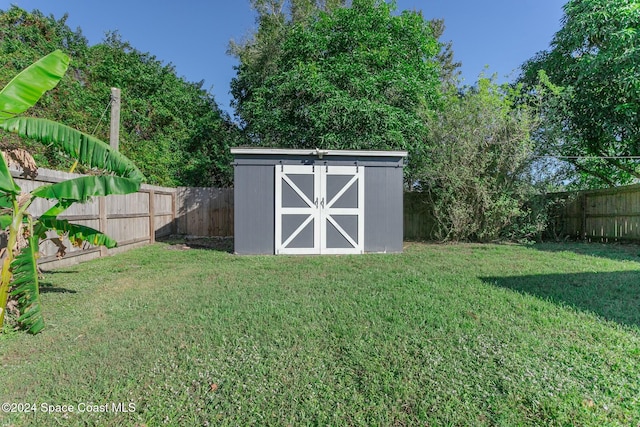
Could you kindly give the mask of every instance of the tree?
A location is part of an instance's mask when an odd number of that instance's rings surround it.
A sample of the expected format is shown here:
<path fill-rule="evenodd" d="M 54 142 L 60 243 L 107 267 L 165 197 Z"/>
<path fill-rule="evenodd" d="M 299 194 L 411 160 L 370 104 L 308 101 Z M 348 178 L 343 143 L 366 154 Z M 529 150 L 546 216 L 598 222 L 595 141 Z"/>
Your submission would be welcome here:
<path fill-rule="evenodd" d="M 81 244 L 85 241 L 95 245 L 115 246 L 116 242 L 100 232 L 91 228 L 72 224 L 57 217 L 75 202 L 86 202 L 90 197 L 137 192 L 144 177 L 138 169 L 130 160 L 101 141 L 62 124 L 41 118 L 20 116 L 25 111 L 36 103 L 45 92 L 55 87 L 67 70 L 70 58 L 58 49 L 28 67 L 7 84 L 0 93 L 0 129 L 44 143 L 54 145 L 71 157 L 79 161 L 88 167 L 108 172 L 86 176 L 40 187 L 27 194 L 22 192 L 11 176 L 4 156 L 0 156 L 0 223 L 3 229 L 8 228 L 8 242 L 4 255 L 0 277 L 0 329 L 3 325 L 9 293 L 16 298 L 21 315 L 18 320 L 29 332 L 38 333 L 44 326 L 39 297 L 39 285 L 37 261 L 39 243 L 49 230 L 66 235 L 73 244 Z M 57 201 L 52 207 L 35 220 L 28 212 L 28 208 L 37 197 Z M 20 245 L 19 238 L 26 238 L 26 244 Z"/>
<path fill-rule="evenodd" d="M 550 50 L 542 52 L 524 64 L 520 79 L 532 90 L 544 95 L 541 107 L 542 125 L 536 134 L 541 154 L 564 157 L 575 169 L 582 181 L 594 186 L 608 186 L 624 184 L 640 179 L 640 165 L 637 160 L 620 157 L 640 155 L 640 73 L 637 68 L 640 57 L 640 8 L 637 2 L 626 0 L 571 0 L 564 7 L 563 28 L 554 35 Z"/>
<path fill-rule="evenodd" d="M 69 65 L 70 72 L 65 75 L 54 89 L 45 93 L 38 103 L 28 110 L 30 115 L 63 122 L 75 128 L 91 133 L 104 106 L 93 121 L 90 117 L 93 106 L 86 98 L 84 65 L 88 49 L 87 41 L 80 30 L 73 31 L 66 25 L 67 15 L 58 20 L 51 16 L 45 16 L 37 10 L 31 13 L 12 5 L 7 11 L 0 11 L 0 63 L 4 64 L 0 71 L 0 83 L 7 83 L 18 73 L 39 59 L 57 49 L 63 49 L 72 59 Z M 60 155 L 56 148 L 4 133 L 0 140 L 0 148 L 5 149 L 20 147 L 29 151 L 41 165 L 56 168 L 67 169 L 71 166 L 66 158 Z"/>
<path fill-rule="evenodd" d="M 438 65 L 434 59 L 441 47 L 421 13 L 405 11 L 398 15 L 393 14 L 393 5 L 377 0 L 353 0 L 351 7 L 337 7 L 329 12 L 321 11 L 307 23 L 293 22 L 283 36 L 282 46 L 270 73 L 262 79 L 248 80 L 257 84 L 240 93 L 236 105 L 237 112 L 254 143 L 266 146 L 343 149 L 386 149 L 407 150 L 415 154 L 420 151 L 426 132 L 425 117 L 440 101 Z M 242 67 L 235 83 L 243 80 Z"/>
<path fill-rule="evenodd" d="M 172 64 L 164 64 L 152 55 L 138 50 L 114 32 L 108 34 L 103 42 L 93 46 L 88 45 L 80 30 L 72 31 L 66 24 L 66 16 L 59 20 L 36 11 L 29 12 L 13 6 L 6 11 L 0 11 L 0 60 L 4 66 L 0 71 L 0 82 L 5 83 L 28 64 L 58 48 L 72 56 L 68 71 L 54 89 L 44 94 L 42 98 L 28 113 L 33 116 L 45 117 L 68 125 L 103 140 L 108 140 L 109 122 L 105 116 L 110 100 L 110 87 L 119 87 L 122 91 L 120 148 L 124 154 L 134 161 L 147 176 L 150 183 L 169 186 L 180 185 L 219 186 L 230 184 L 231 176 L 229 146 L 239 143 L 238 129 L 227 114 L 220 110 L 213 96 L 203 89 L 203 82 L 192 83 L 178 77 Z M 29 140 L 3 134 L 0 147 L 7 148 L 19 146 L 32 153 L 40 165 L 56 169 L 69 169 L 68 159 L 54 146 L 44 146 Z"/>
<path fill-rule="evenodd" d="M 238 111 L 243 110 L 245 103 L 251 100 L 255 89 L 264 85 L 266 79 L 278 71 L 278 59 L 282 55 L 283 44 L 294 23 L 306 25 L 317 16 L 320 11 L 329 12 L 336 8 L 344 5 L 345 0 L 291 0 L 287 2 L 283 0 L 251 0 L 251 5 L 257 14 L 257 31 L 247 40 L 240 42 L 230 41 L 228 52 L 239 60 L 239 64 L 236 68 L 238 74 L 231 81 L 231 92 L 233 96 L 232 106 Z M 243 116 L 237 112 L 238 117 Z M 288 12 L 286 6 L 290 6 Z"/>
<path fill-rule="evenodd" d="M 152 183 L 168 186 L 185 185 L 199 185 L 212 186 L 228 184 L 231 176 L 228 165 L 231 161 L 229 147 L 233 142 L 233 126 L 228 116 L 220 110 L 212 95 L 202 89 L 202 83 L 189 83 L 178 77 L 173 66 L 164 64 L 151 54 L 138 51 L 116 33 L 109 33 L 103 42 L 90 49 L 87 60 L 87 78 L 91 85 L 91 94 L 104 100 L 104 95 L 109 93 L 112 86 L 121 88 L 123 103 L 121 114 L 121 151 L 137 164 Z M 223 156 L 219 158 L 201 157 L 202 147 L 208 147 Z M 200 169 L 198 174 L 192 174 L 193 164 Z M 230 132 L 213 132 L 212 129 L 228 129 Z M 107 127 L 102 128 L 105 136 Z"/>
<path fill-rule="evenodd" d="M 473 240 L 482 241 L 528 237 L 528 233 L 537 231 L 530 223 L 522 226 L 527 216 L 525 203 L 528 186 L 527 172 L 531 157 L 530 131 L 533 119 L 527 107 L 516 103 L 519 96 L 518 89 L 497 85 L 493 80 L 481 77 L 476 86 L 449 97 L 443 109 L 428 120 L 429 142 L 417 173 L 419 189 L 427 194 L 436 224 L 433 237 L 445 241 Z"/>
<path fill-rule="evenodd" d="M 445 86 L 456 87 L 460 76 L 460 68 L 462 63 L 454 60 L 453 44 L 450 40 L 446 42 L 441 42 L 441 49 L 435 58 L 438 62 L 440 67 L 440 77 L 442 82 Z M 443 19 L 434 19 L 429 21 L 430 26 L 434 37 L 439 40 L 440 40 L 444 33 L 445 29 L 445 24 Z"/>

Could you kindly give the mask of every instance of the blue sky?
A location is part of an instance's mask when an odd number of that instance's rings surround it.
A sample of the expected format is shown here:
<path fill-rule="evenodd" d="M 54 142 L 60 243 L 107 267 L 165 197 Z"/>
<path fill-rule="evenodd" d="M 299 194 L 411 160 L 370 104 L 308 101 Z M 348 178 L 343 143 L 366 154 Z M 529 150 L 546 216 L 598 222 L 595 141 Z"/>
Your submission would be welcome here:
<path fill-rule="evenodd" d="M 153 0 L 116 0 L 102 1 L 78 0 L 0 0 L 0 9 L 5 10 L 13 4 L 29 11 L 37 9 L 47 15 L 53 14 L 58 20 L 68 12 L 67 24 L 73 29 L 80 27 L 91 45 L 99 43 L 107 31 L 116 30 L 138 50 L 150 53 L 166 64 L 174 64 L 178 75 L 192 82 L 204 81 L 204 87 L 212 92 L 220 107 L 231 114 L 229 84 L 234 75 L 235 59 L 225 53 L 230 39 L 241 40 L 249 36 L 255 27 L 255 17 L 248 0 Z M 554 34 L 561 26 L 563 0 L 397 0 L 398 9 L 422 10 L 426 19 L 441 18 L 445 20 L 446 31 L 442 40 L 452 41 L 456 60 L 462 62 L 462 75 L 466 84 L 473 84 L 487 65 L 489 74 L 496 73 L 499 81 L 512 81 L 517 75 L 518 67 L 537 52 L 547 48 Z"/>

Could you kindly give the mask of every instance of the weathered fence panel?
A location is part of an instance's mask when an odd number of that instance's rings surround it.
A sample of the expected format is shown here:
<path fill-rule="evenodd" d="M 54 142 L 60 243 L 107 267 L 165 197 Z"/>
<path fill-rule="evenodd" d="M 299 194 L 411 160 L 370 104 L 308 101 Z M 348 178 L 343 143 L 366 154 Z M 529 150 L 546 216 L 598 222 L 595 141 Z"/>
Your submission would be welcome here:
<path fill-rule="evenodd" d="M 560 193 L 547 195 L 549 221 L 547 234 L 556 238 L 568 237 L 596 241 L 640 241 L 640 184 L 607 189 Z M 423 193 L 404 193 L 404 237 L 408 240 L 434 240 L 435 220 L 431 214 L 429 202 Z"/>
<path fill-rule="evenodd" d="M 178 208 L 177 219 L 177 233 L 182 235 L 220 237 L 228 237 L 234 235 L 233 208 L 234 204 L 233 195 L 233 188 L 178 187 L 176 195 Z"/>
<path fill-rule="evenodd" d="M 216 237 L 232 237 L 234 233 L 234 198 L 233 188 L 179 187 L 176 192 L 176 233 L 182 235 Z M 404 193 L 404 238 L 408 240 L 427 240 L 434 239 L 435 220 L 431 215 L 428 201 L 424 194 L 416 192 Z"/>
<path fill-rule="evenodd" d="M 49 268 L 66 265 L 114 253 L 147 243 L 152 243 L 157 238 L 173 234 L 180 234 L 192 236 L 220 236 L 224 237 L 233 235 L 233 189 L 201 188 L 169 188 L 142 184 L 139 192 L 133 194 L 98 197 L 84 204 L 74 204 L 59 218 L 102 231 L 118 242 L 118 247 L 111 250 L 91 246 L 87 244 L 82 247 L 74 247 L 67 239 L 63 240 L 65 256 L 60 260 L 60 246 L 55 243 L 55 233 L 51 233 L 40 247 L 41 256 L 39 262 Z M 59 182 L 82 176 L 40 168 L 35 179 L 22 178 L 20 170 L 12 170 L 12 174 L 24 192 L 28 192 L 40 186 Z M 55 203 L 41 199 L 36 199 L 29 209 L 30 214 L 38 217 Z"/>
<path fill-rule="evenodd" d="M 435 234 L 436 222 L 432 215 L 430 203 L 424 193 L 416 192 L 404 192 L 404 199 L 403 215 L 404 225 L 404 240 L 431 240 L 436 238 Z"/>
<path fill-rule="evenodd" d="M 52 238 L 56 237 L 55 233 L 48 235 L 50 239 L 43 242 L 40 247 L 40 255 L 39 263 L 47 268 L 61 266 L 98 257 L 128 249 L 145 243 L 154 242 L 156 237 L 175 233 L 176 215 L 175 197 L 176 189 L 153 186 L 143 184 L 139 192 L 134 194 L 97 197 L 87 203 L 73 205 L 59 217 L 74 223 L 91 227 L 105 233 L 118 242 L 118 247 L 111 250 L 96 247 L 86 244 L 81 247 L 74 247 L 67 238 L 61 242 L 66 248 L 64 258 L 59 259 L 59 247 Z M 22 178 L 19 170 L 13 170 L 12 174 L 23 192 L 28 192 L 40 186 L 82 176 L 40 168 L 37 176 L 34 180 Z M 36 218 L 55 203 L 37 198 L 28 210 Z"/>
<path fill-rule="evenodd" d="M 639 184 L 608 189 L 592 190 L 573 193 L 564 193 L 560 196 L 567 198 L 563 208 L 558 214 L 558 221 L 561 225 L 560 229 L 565 235 L 589 240 L 608 241 L 640 241 L 640 186 Z"/>

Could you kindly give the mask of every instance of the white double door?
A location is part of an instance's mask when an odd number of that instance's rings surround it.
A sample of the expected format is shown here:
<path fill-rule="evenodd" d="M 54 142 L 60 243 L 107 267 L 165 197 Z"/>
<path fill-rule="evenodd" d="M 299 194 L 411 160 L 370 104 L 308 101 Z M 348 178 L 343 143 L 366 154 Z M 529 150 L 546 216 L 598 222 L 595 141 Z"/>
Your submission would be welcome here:
<path fill-rule="evenodd" d="M 282 165 L 275 168 L 275 254 L 339 254 L 362 253 L 364 249 L 364 166 L 292 165 Z"/>

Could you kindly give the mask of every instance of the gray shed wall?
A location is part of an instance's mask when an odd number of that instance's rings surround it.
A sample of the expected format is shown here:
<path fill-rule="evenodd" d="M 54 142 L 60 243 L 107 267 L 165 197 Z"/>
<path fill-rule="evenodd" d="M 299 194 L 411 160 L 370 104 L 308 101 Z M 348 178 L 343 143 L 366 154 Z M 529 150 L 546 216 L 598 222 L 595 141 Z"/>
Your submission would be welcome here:
<path fill-rule="evenodd" d="M 234 177 L 234 238 L 235 252 L 239 254 L 273 254 L 275 246 L 274 240 L 275 226 L 275 205 L 274 198 L 275 178 L 273 165 L 250 166 L 235 166 Z"/>
<path fill-rule="evenodd" d="M 402 252 L 403 246 L 403 168 L 373 167 L 365 169 L 365 242 L 365 252 Z"/>
<path fill-rule="evenodd" d="M 335 156 L 319 159 L 312 156 L 288 156 L 282 157 L 254 155 L 237 155 L 234 164 L 234 201 L 235 253 L 240 254 L 275 254 L 275 167 L 282 165 L 314 165 L 321 168 L 325 164 L 339 166 L 357 165 L 365 167 L 365 211 L 364 252 L 401 252 L 403 247 L 403 159 L 395 156 L 385 157 L 359 157 Z"/>

